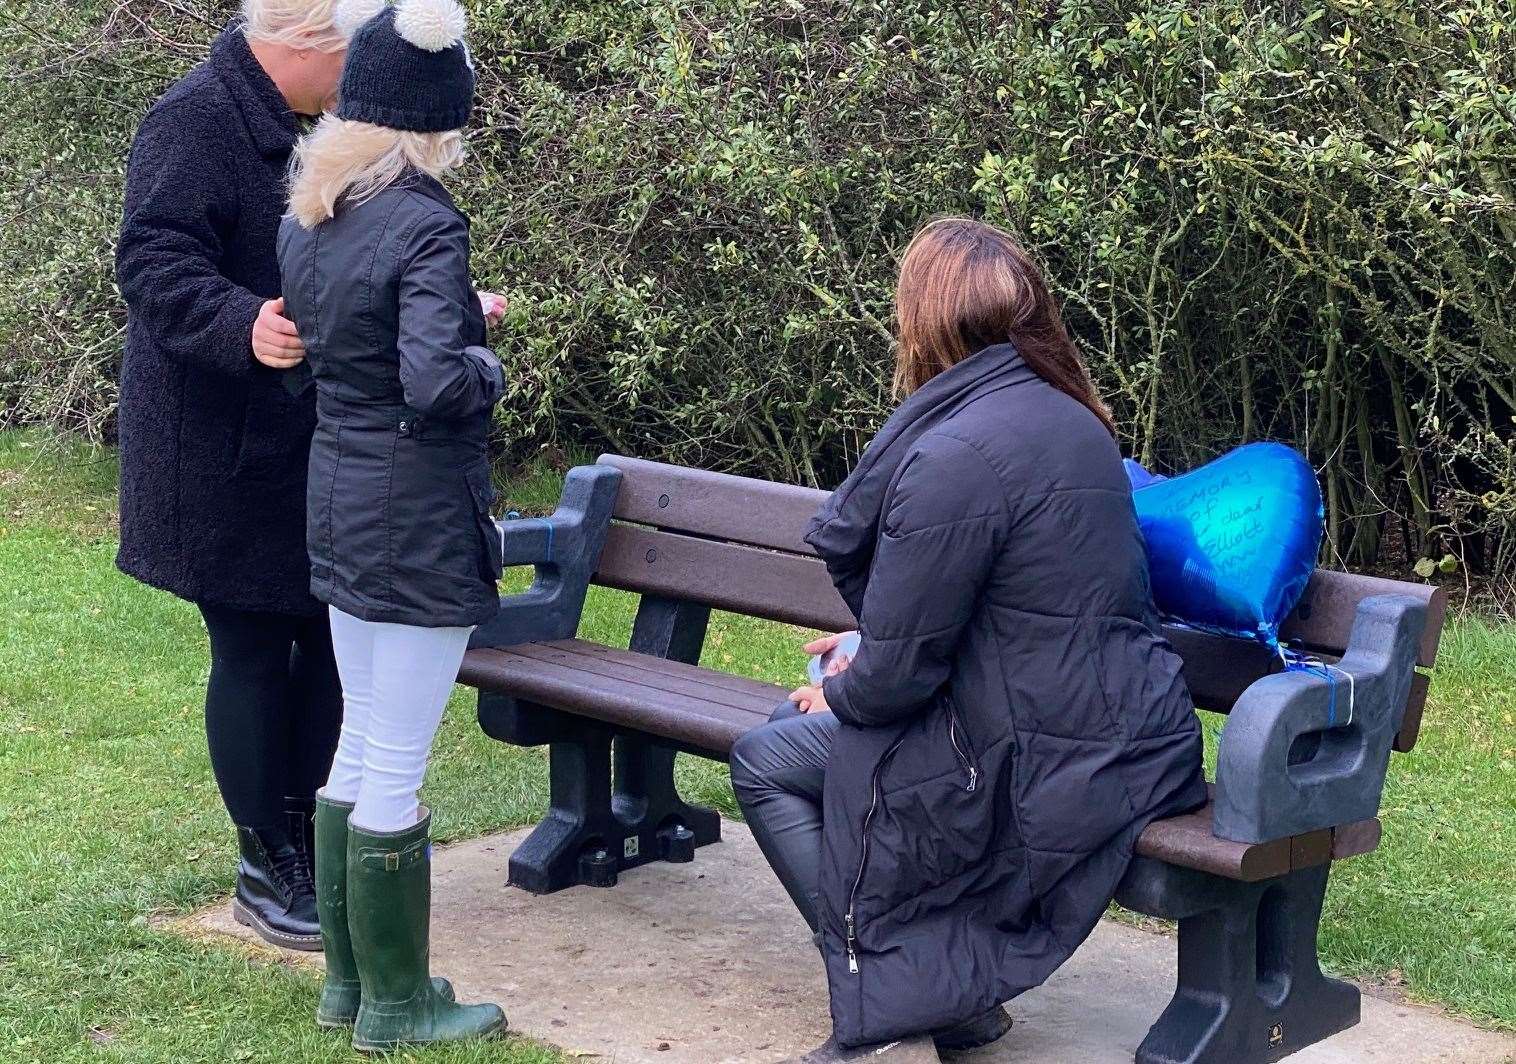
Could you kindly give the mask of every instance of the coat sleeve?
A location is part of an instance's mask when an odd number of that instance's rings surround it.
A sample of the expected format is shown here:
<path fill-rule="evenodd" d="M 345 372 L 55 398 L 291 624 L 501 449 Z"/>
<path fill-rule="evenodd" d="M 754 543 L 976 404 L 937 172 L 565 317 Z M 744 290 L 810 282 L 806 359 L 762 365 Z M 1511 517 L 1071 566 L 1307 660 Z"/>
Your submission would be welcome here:
<path fill-rule="evenodd" d="M 470 281 L 468 232 L 465 223 L 455 215 L 438 212 L 423 218 L 406 242 L 399 287 L 398 342 L 401 381 L 406 403 L 423 415 L 446 419 L 462 418 L 488 410 L 498 401 L 504 389 L 501 365 L 490 349 L 464 342 L 469 301 L 478 299 Z"/>
<path fill-rule="evenodd" d="M 949 436 L 925 437 L 905 465 L 892 492 L 859 617 L 862 644 L 848 669 L 824 681 L 825 698 L 840 721 L 861 726 L 882 726 L 907 717 L 929 706 L 952 673 L 953 659 L 965 627 L 975 613 L 1004 533 L 1006 508 L 1004 487 L 985 459 L 973 446 Z"/>
<path fill-rule="evenodd" d="M 131 314 L 146 327 L 158 348 L 169 358 L 238 377 L 252 376 L 256 367 L 251 345 L 252 328 L 265 299 L 229 280 L 220 270 L 226 235 L 235 230 L 239 208 L 236 178 L 223 134 L 185 108 L 152 111 L 140 126 L 129 157 L 123 222 L 116 253 L 117 282 Z"/>

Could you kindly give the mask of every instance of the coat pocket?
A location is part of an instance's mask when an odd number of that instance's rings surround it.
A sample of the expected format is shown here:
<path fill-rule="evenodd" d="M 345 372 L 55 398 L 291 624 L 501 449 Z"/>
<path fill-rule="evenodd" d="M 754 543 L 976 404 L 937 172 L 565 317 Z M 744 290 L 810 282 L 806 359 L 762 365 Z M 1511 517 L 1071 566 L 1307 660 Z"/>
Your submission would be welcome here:
<path fill-rule="evenodd" d="M 861 936 L 866 923 L 905 906 L 902 916 L 923 913 L 942 903 L 937 890 L 983 863 L 997 842 L 995 799 L 981 783 L 983 768 L 963 729 L 963 722 L 948 702 L 944 712 L 925 714 L 908 734 L 876 799 L 877 810 L 869 824 L 869 862 L 854 894 L 856 929 Z M 876 937 L 862 943 L 869 949 L 877 945 Z"/>
<path fill-rule="evenodd" d="M 497 583 L 503 574 L 504 556 L 502 532 L 492 516 L 491 510 L 494 500 L 494 491 L 488 461 L 482 461 L 470 467 L 465 474 L 471 497 L 480 539 L 480 573 L 482 578 L 491 583 Z"/>
<path fill-rule="evenodd" d="M 261 381 L 248 392 L 239 444 L 231 473 L 232 479 L 249 483 L 293 486 L 305 479 L 311 435 L 315 425 L 314 404 L 310 398 L 290 395 L 278 380 L 271 383 Z"/>
<path fill-rule="evenodd" d="M 944 700 L 948 721 L 948 735 L 950 744 L 963 769 L 965 780 L 965 789 L 971 793 L 977 789 L 979 774 L 978 760 L 973 745 L 961 720 L 951 695 Z"/>
<path fill-rule="evenodd" d="M 883 798 L 872 824 L 867 866 L 854 899 L 855 932 L 862 947 L 873 952 L 885 948 L 890 936 L 900 927 L 953 904 L 960 892 L 954 885 L 984 869 L 996 842 L 993 809 L 980 790 L 968 791 L 956 763 L 944 774 Z"/>

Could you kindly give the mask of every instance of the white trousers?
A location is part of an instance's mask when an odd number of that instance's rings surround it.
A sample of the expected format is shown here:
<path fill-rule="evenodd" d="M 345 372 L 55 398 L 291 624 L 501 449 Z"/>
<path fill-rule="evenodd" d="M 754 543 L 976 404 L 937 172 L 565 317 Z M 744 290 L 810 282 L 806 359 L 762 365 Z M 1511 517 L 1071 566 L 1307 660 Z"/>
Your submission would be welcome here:
<path fill-rule="evenodd" d="M 369 832 L 394 832 L 413 826 L 419 819 L 418 793 L 424 778 L 431 747 L 467 647 L 472 627 L 430 628 L 360 620 L 331 607 L 330 618 L 334 650 L 344 696 L 344 713 L 339 743 L 324 794 L 335 801 L 356 803 L 350 822 Z"/>

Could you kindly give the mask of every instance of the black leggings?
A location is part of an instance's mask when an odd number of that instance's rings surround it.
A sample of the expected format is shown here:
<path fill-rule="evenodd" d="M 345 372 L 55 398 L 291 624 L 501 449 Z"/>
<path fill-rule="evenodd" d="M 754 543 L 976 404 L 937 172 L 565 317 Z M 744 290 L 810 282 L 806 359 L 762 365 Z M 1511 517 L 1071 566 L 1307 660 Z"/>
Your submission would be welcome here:
<path fill-rule="evenodd" d="M 272 831 L 285 825 L 285 798 L 309 799 L 324 782 L 334 754 L 342 718 L 342 691 L 336 668 L 326 616 L 305 617 L 244 611 L 203 604 L 199 606 L 210 636 L 211 668 L 206 697 L 206 732 L 213 770 L 228 812 L 236 826 Z"/>
<path fill-rule="evenodd" d="M 822 815 L 825 772 L 839 723 L 831 713 L 802 714 L 793 703 L 785 702 L 774 712 L 770 723 L 746 734 L 735 744 L 731 756 L 732 784 L 748 823 L 764 855 L 814 934 L 818 928 L 819 869 L 822 853 Z"/>

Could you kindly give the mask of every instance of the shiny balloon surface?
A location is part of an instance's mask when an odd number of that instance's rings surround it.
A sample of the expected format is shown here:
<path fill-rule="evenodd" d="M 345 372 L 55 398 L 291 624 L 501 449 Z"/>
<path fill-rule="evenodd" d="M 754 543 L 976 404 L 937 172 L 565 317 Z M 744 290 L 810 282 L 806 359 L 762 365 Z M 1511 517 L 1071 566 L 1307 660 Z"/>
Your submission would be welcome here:
<path fill-rule="evenodd" d="M 1301 597 L 1313 571 L 1323 532 L 1323 502 L 1314 470 L 1300 453 L 1280 443 L 1247 444 L 1183 475 L 1166 478 L 1156 476 L 1127 459 L 1135 506 L 1147 546 L 1154 598 L 1162 614 L 1194 626 L 1277 645 L 1279 627 Z"/>

